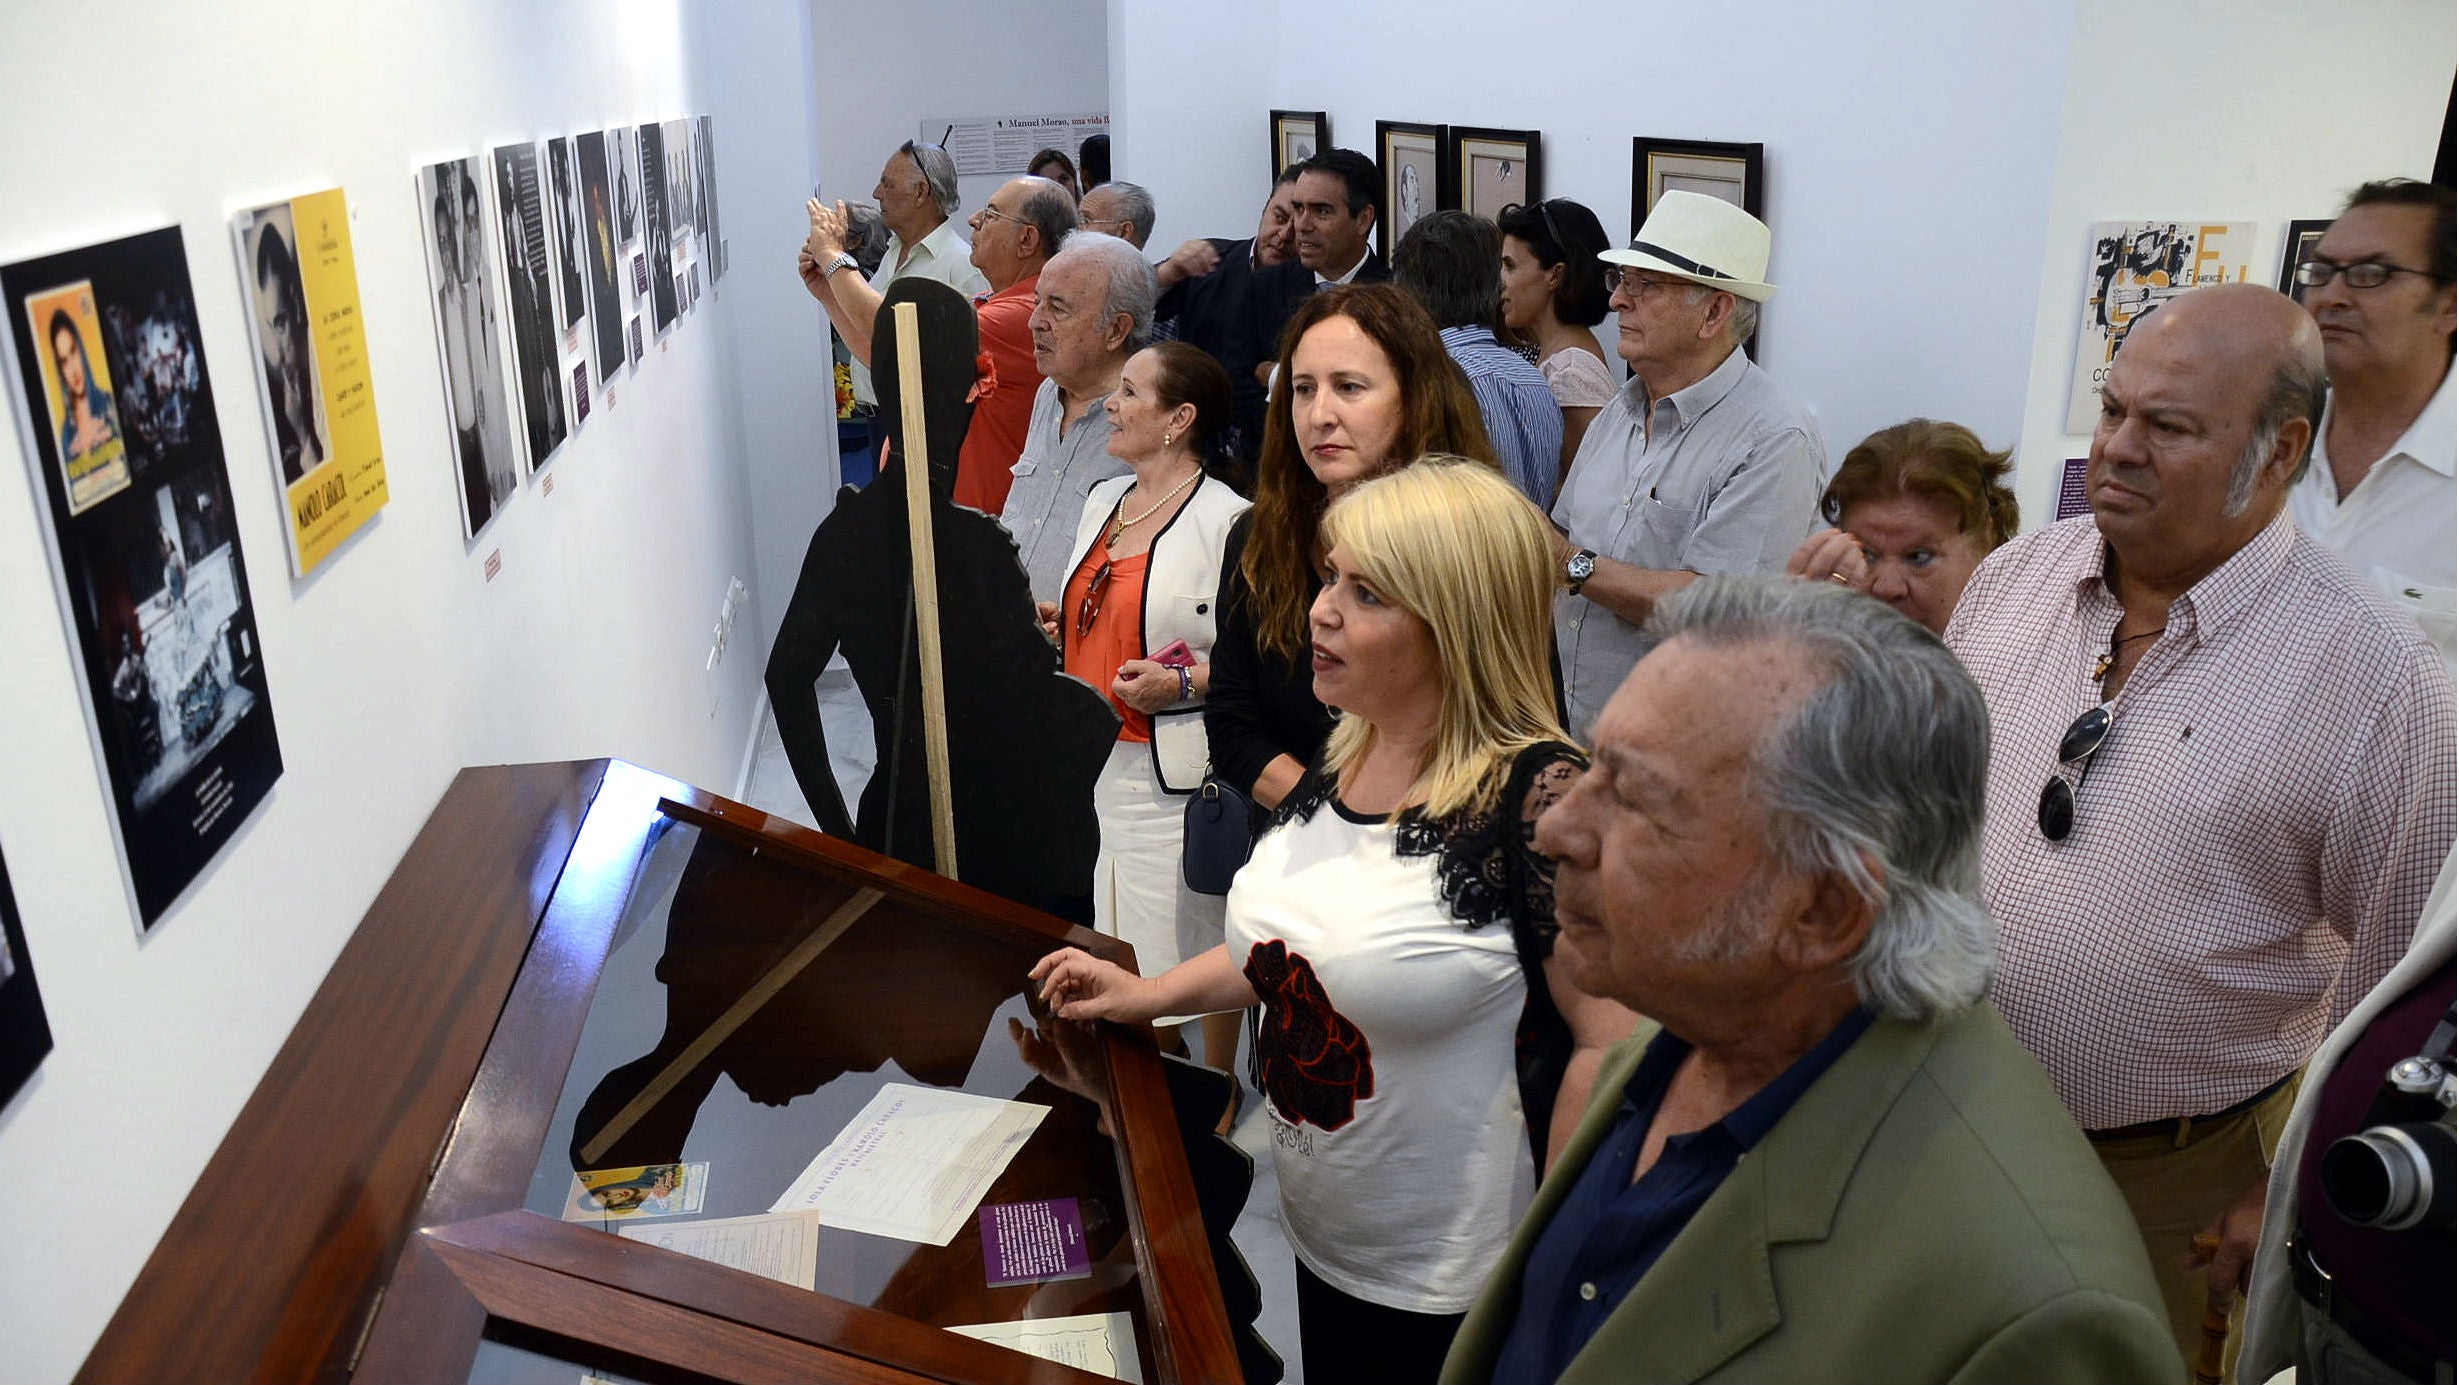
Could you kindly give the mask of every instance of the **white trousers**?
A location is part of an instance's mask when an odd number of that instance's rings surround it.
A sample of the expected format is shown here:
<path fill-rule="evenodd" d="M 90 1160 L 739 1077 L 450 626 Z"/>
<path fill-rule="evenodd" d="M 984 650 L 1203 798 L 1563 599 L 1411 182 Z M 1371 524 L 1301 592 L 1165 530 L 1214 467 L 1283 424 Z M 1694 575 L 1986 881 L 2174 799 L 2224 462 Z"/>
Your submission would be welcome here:
<path fill-rule="evenodd" d="M 1166 793 L 1156 781 L 1150 744 L 1116 741 L 1094 791 L 1101 841 L 1093 881 L 1096 930 L 1122 939 L 1135 949 L 1139 974 L 1151 978 L 1224 942 L 1224 898 L 1188 890 L 1181 867 L 1185 796 Z"/>

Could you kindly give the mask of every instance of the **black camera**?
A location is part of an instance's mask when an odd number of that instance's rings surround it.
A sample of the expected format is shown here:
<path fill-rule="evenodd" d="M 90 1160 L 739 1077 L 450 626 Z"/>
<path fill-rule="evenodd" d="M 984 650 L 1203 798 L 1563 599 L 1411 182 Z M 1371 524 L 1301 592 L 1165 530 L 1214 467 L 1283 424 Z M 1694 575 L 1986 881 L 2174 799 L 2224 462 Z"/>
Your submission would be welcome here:
<path fill-rule="evenodd" d="M 2459 1077 L 2453 1074 L 2454 1017 L 2447 1013 L 2422 1052 L 2391 1067 L 2360 1131 L 2333 1141 L 2324 1153 L 2319 1169 L 2322 1192 L 2334 1211 L 2352 1224 L 2390 1231 L 2404 1230 L 2430 1222 L 2445 1229 L 2453 1226 L 2454 1099 L 2459 1096 Z"/>

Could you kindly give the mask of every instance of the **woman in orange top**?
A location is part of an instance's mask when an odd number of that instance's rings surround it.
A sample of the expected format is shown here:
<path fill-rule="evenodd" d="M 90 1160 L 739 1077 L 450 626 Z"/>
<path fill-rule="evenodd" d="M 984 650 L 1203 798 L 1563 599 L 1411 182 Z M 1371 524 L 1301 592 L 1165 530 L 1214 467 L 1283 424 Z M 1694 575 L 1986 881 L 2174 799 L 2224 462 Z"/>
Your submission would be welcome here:
<path fill-rule="evenodd" d="M 1203 723 L 1224 539 L 1248 504 L 1209 472 L 1231 412 L 1231 381 L 1210 355 L 1183 343 L 1166 342 L 1130 357 L 1106 406 L 1114 430 L 1108 450 L 1131 467 L 1132 475 L 1101 482 L 1087 494 L 1064 596 L 1053 621 L 1067 672 L 1107 693 L 1122 716 L 1121 733 L 1094 793 L 1102 840 L 1094 877 L 1095 926 L 1132 944 L 1142 974 L 1155 975 L 1222 942 L 1223 900 L 1187 889 L 1181 868 L 1184 797 L 1202 782 L 1209 758 Z M 1205 1060 L 1226 1069 L 1234 1057 L 1238 1017 L 1233 1012 L 1207 1021 Z"/>

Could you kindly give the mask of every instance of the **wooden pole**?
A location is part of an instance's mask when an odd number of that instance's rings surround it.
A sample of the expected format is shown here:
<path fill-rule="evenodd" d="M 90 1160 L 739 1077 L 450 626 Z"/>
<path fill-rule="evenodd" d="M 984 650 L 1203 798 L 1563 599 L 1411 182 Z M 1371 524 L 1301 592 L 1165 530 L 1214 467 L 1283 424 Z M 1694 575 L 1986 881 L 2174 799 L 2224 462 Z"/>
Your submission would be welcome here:
<path fill-rule="evenodd" d="M 885 896 L 878 888 L 860 887 L 800 943 L 750 987 L 610 1119 L 581 1150 L 582 1163 L 594 1165 L 604 1153 L 784 987 Z"/>
<path fill-rule="evenodd" d="M 935 868 L 944 878 L 958 879 L 937 583 L 919 333 L 918 309 L 909 301 L 893 305 L 903 426 L 902 443 L 922 700 L 925 754 L 932 822 Z"/>

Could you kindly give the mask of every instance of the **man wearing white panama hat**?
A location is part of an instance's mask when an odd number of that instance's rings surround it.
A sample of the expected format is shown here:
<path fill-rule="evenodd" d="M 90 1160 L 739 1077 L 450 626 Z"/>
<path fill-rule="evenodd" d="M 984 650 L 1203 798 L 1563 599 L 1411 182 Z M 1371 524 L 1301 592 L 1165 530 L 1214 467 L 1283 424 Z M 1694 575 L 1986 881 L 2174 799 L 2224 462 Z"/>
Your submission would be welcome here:
<path fill-rule="evenodd" d="M 1707 573 L 1781 573 L 1789 555 L 1814 526 L 1825 463 L 1823 444 L 1810 413 L 1750 360 L 1743 349 L 1775 287 L 1765 282 L 1771 240 L 1766 225 L 1737 207 L 1703 195 L 1671 190 L 1661 195 L 1629 248 L 1603 251 L 1619 324 L 1619 352 L 1634 376 L 1596 418 L 1582 441 L 1552 513 L 1558 529 L 1566 595 L 1557 602 L 1556 625 L 1570 729 L 1582 738 L 1647 646 L 1640 628 L 1655 602 Z"/>

